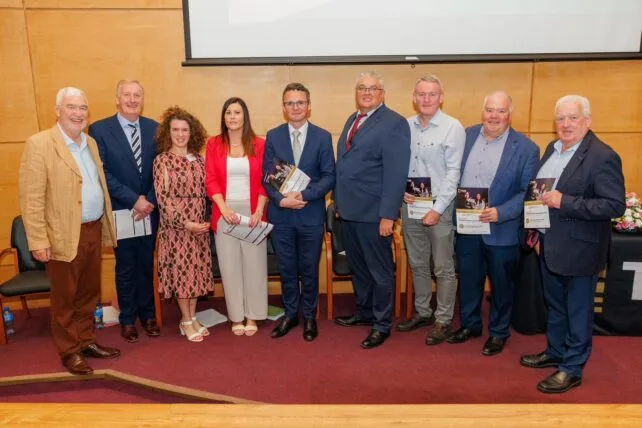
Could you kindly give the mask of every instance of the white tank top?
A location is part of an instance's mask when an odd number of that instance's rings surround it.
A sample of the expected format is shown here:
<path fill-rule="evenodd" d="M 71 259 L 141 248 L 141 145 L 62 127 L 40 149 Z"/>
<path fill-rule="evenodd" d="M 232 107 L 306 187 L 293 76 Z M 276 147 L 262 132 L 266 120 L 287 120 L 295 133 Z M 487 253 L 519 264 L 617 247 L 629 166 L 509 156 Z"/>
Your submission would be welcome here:
<path fill-rule="evenodd" d="M 227 156 L 227 179 L 226 200 L 231 201 L 244 201 L 250 199 L 249 170 L 249 162 L 247 157 L 242 157 L 238 158 Z"/>

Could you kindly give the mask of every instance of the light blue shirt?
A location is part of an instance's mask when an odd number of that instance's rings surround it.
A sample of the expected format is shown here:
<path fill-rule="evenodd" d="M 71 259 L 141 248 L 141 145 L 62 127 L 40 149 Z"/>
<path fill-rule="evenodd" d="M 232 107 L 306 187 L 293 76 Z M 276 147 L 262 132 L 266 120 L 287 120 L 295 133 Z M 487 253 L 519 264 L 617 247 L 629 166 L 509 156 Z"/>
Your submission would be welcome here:
<path fill-rule="evenodd" d="M 408 177 L 430 177 L 431 189 L 434 201 L 433 209 L 441 215 L 455 198 L 457 186 L 460 178 L 460 169 L 465 143 L 465 129 L 458 120 L 438 110 L 428 123 L 426 127 L 422 127 L 419 116 L 414 116 L 408 119 L 411 133 L 411 156 Z"/>
<path fill-rule="evenodd" d="M 104 212 L 104 197 L 103 190 L 100 183 L 97 167 L 95 162 L 87 145 L 86 135 L 81 132 L 81 145 L 79 146 L 69 137 L 65 133 L 58 123 L 58 125 L 64 140 L 82 175 L 82 223 L 95 221 L 101 218 Z"/>
<path fill-rule="evenodd" d="M 140 126 L 139 119 L 134 122 L 130 122 L 119 113 L 117 113 L 117 118 L 122 128 L 131 147 L 132 143 L 131 137 L 132 129 L 129 125 L 134 125 L 138 130 L 139 135 L 142 143 L 142 134 Z"/>
<path fill-rule="evenodd" d="M 562 153 L 563 144 L 559 140 L 554 143 L 554 151 L 538 172 L 536 179 L 537 178 L 555 178 L 555 182 L 550 190 L 555 190 L 560 177 L 569 162 L 576 152 L 581 142 L 581 141 Z"/>
<path fill-rule="evenodd" d="M 509 127 L 502 135 L 495 139 L 489 140 L 485 137 L 483 126 L 479 135 L 474 143 L 462 172 L 461 183 L 461 187 L 467 187 L 490 188 L 497 172 L 497 170 L 508 136 L 510 129 Z"/>
<path fill-rule="evenodd" d="M 301 151 L 303 151 L 307 135 L 308 126 L 308 122 L 306 121 L 304 125 L 301 126 L 298 130 L 300 133 L 298 140 L 300 144 L 301 148 Z M 297 129 L 292 126 L 292 125 L 288 123 L 289 134 L 290 136 L 290 141 L 293 148 L 293 144 L 294 140 L 293 133 Z"/>

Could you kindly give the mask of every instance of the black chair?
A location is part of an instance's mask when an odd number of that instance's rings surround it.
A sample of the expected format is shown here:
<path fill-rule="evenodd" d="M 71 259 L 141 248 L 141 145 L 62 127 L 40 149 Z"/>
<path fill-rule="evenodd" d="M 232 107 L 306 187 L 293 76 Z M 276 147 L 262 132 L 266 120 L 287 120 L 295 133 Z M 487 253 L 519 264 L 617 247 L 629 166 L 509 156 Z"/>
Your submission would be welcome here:
<path fill-rule="evenodd" d="M 32 318 L 27 303 L 27 296 L 49 294 L 51 289 L 49 280 L 46 274 L 44 264 L 35 260 L 32 256 L 29 250 L 23 221 L 21 216 L 16 216 L 12 222 L 11 235 L 11 247 L 5 249 L 0 252 L 0 260 L 9 254 L 13 254 L 15 274 L 12 278 L 0 284 L 0 307 L 3 307 L 3 298 L 7 299 L 19 297 L 21 301 L 23 310 L 26 312 L 28 317 Z M 4 319 L 0 317 L 0 345 L 6 345 L 7 341 Z"/>
<path fill-rule="evenodd" d="M 334 281 L 351 281 L 352 279 L 349 265 L 343 244 L 342 231 L 342 220 L 336 217 L 335 205 L 331 201 L 326 210 L 326 232 L 325 236 L 327 293 L 327 317 L 330 321 L 333 317 L 333 289 Z M 398 232 L 394 230 L 393 235 L 393 252 L 395 264 L 395 318 L 400 317 L 401 311 L 401 250 L 400 238 Z"/>

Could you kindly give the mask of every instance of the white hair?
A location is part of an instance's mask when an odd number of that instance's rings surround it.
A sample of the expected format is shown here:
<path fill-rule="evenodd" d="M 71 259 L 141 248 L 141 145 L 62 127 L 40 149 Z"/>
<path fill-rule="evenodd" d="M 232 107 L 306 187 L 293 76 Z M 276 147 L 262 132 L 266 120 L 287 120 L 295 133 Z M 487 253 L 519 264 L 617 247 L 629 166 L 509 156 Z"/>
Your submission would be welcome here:
<path fill-rule="evenodd" d="M 432 74 L 428 74 L 421 77 L 417 80 L 415 84 L 415 88 L 420 82 L 434 83 L 438 85 L 441 92 L 443 93 L 444 91 L 443 86 L 441 81 L 436 75 Z"/>
<path fill-rule="evenodd" d="M 508 93 L 502 90 L 492 92 L 484 97 L 483 104 L 482 108 L 484 109 L 489 98 L 494 96 L 497 95 L 501 95 L 505 97 L 508 101 L 509 107 L 508 105 L 509 111 L 511 114 L 513 110 L 512 98 Z"/>
<path fill-rule="evenodd" d="M 561 105 L 569 103 L 573 103 L 577 104 L 581 106 L 583 117 L 591 117 L 591 109 L 589 100 L 585 97 L 578 95 L 567 95 L 558 99 L 555 105 L 554 113 L 556 114 L 558 109 Z"/>
<path fill-rule="evenodd" d="M 359 74 L 359 76 L 356 82 L 357 86 L 361 80 L 367 77 L 371 77 L 376 79 L 383 90 L 384 86 L 384 80 L 377 72 L 373 71 L 367 71 Z"/>
<path fill-rule="evenodd" d="M 63 99 L 66 97 L 83 96 L 86 102 L 88 102 L 85 92 L 80 89 L 73 87 L 64 87 L 57 92 L 56 99 L 56 106 L 62 106 Z"/>

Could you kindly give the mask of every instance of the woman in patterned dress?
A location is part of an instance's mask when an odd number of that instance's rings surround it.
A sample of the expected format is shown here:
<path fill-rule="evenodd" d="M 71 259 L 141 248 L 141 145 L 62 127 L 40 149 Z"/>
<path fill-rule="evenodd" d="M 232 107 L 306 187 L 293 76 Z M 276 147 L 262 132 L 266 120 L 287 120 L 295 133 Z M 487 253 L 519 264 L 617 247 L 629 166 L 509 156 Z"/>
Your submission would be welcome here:
<path fill-rule="evenodd" d="M 158 154 L 154 162 L 154 185 L 160 212 L 160 225 L 158 235 L 158 262 L 159 292 L 163 298 L 176 298 L 181 312 L 180 332 L 193 342 L 202 342 L 204 337 L 209 335 L 208 330 L 199 324 L 195 317 L 197 298 L 206 294 L 213 289 L 213 281 L 209 235 L 209 222 L 205 220 L 206 204 L 205 179 L 205 166 L 203 158 L 200 154 L 206 139 L 206 131 L 199 120 L 186 111 L 176 106 L 166 110 L 156 136 Z"/>

